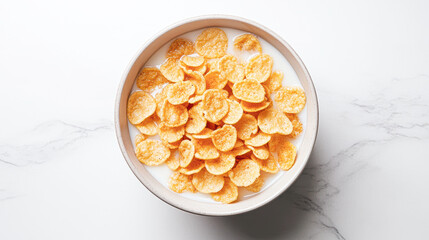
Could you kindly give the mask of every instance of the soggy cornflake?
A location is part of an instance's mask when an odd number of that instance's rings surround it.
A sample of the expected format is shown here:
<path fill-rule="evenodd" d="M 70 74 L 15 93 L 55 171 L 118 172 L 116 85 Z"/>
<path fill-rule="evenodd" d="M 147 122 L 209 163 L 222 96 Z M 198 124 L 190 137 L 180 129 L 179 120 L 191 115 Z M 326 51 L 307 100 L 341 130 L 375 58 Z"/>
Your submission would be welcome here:
<path fill-rule="evenodd" d="M 190 81 L 195 87 L 195 94 L 199 95 L 203 96 L 202 95 L 206 89 L 206 84 L 204 76 L 201 73 L 197 72 L 191 72 L 191 73 L 186 75 L 185 81 Z"/>
<path fill-rule="evenodd" d="M 189 99 L 195 92 L 196 88 L 192 82 L 188 81 L 183 81 L 185 82 L 178 82 L 171 85 L 168 90 L 167 95 L 167 100 L 172 104 L 177 105 L 181 104 L 186 103 Z"/>
<path fill-rule="evenodd" d="M 265 98 L 264 101 L 263 101 L 259 103 L 252 103 L 244 101 L 241 101 L 241 106 L 244 111 L 249 112 L 258 112 L 267 108 L 270 106 L 270 100 L 269 102 L 267 98 Z"/>
<path fill-rule="evenodd" d="M 263 111 L 258 115 L 258 125 L 262 132 L 269 134 L 273 134 L 278 133 L 285 135 L 287 135 L 291 133 L 293 128 L 292 124 L 285 114 L 277 110 L 271 108 Z"/>
<path fill-rule="evenodd" d="M 272 59 L 269 55 L 265 54 L 260 54 L 251 58 L 248 63 L 246 67 L 245 72 L 246 78 L 254 79 L 260 83 L 264 82 L 270 77 L 272 69 L 273 64 L 273 60 Z"/>
<path fill-rule="evenodd" d="M 269 173 L 276 173 L 280 170 L 279 169 L 277 162 L 272 154 L 270 152 L 268 159 L 263 160 L 259 159 L 253 155 L 251 156 L 252 160 L 253 160 L 257 163 L 260 168 L 260 170 Z"/>
<path fill-rule="evenodd" d="M 140 133 L 141 134 L 136 135 L 135 140 L 135 146 L 136 146 L 143 141 L 147 139 L 148 138 L 144 135 Z"/>
<path fill-rule="evenodd" d="M 233 94 L 235 97 L 241 100 L 252 103 L 259 103 L 263 101 L 264 101 L 265 95 L 265 91 L 263 87 L 260 83 L 253 79 L 245 79 L 243 80 L 235 83 L 232 88 Z"/>
<path fill-rule="evenodd" d="M 218 151 L 214 146 L 211 140 L 212 139 L 196 139 L 194 138 L 191 140 L 195 147 L 196 152 L 195 153 L 195 157 L 202 160 L 212 160 L 218 158 L 220 154 L 219 153 Z"/>
<path fill-rule="evenodd" d="M 147 67 L 142 69 L 142 70 L 139 74 L 136 80 L 136 86 L 142 90 L 150 93 L 160 88 L 164 85 L 168 83 L 168 81 L 162 74 L 159 69 L 151 67 Z"/>
<path fill-rule="evenodd" d="M 178 38 L 173 41 L 169 47 L 167 54 L 167 58 L 179 58 L 183 56 L 184 55 L 190 55 L 194 53 L 195 52 L 194 47 L 194 43 L 191 41 L 186 39 L 180 38 Z"/>
<path fill-rule="evenodd" d="M 128 100 L 127 111 L 128 120 L 133 124 L 135 125 L 140 123 L 144 121 L 145 119 L 149 117 L 155 112 L 156 108 L 156 103 L 153 97 L 149 94 L 143 91 L 138 91 L 133 93 L 132 93 Z"/>
<path fill-rule="evenodd" d="M 196 189 L 200 192 L 205 193 L 213 193 L 218 192 L 223 188 L 224 182 L 224 177 L 222 176 L 214 175 L 210 173 L 205 169 L 202 169 L 201 171 L 193 175 L 192 179 L 192 183 Z"/>
<path fill-rule="evenodd" d="M 255 135 L 253 136 L 249 139 L 245 140 L 245 144 L 249 146 L 258 147 L 262 146 L 268 143 L 271 139 L 271 135 L 265 133 L 261 131 Z"/>
<path fill-rule="evenodd" d="M 203 102 L 202 100 L 204 116 L 207 120 L 214 123 L 220 121 L 228 112 L 229 106 L 227 101 L 227 97 L 219 90 L 215 89 L 209 89 L 204 93 Z"/>
<path fill-rule="evenodd" d="M 183 63 L 185 65 L 189 67 L 198 67 L 204 64 L 205 62 L 205 61 L 204 57 L 198 56 L 182 56 L 181 60 Z"/>
<path fill-rule="evenodd" d="M 237 200 L 238 196 L 238 190 L 237 186 L 230 180 L 231 179 L 225 178 L 225 180 L 223 188 L 219 191 L 215 193 L 211 193 L 212 198 L 216 201 L 221 202 L 227 204 L 231 203 Z"/>
<path fill-rule="evenodd" d="M 191 162 L 187 167 L 183 168 L 179 168 L 178 171 L 186 175 L 191 175 L 200 172 L 204 167 L 205 166 L 204 161 L 199 160 L 195 159 L 191 161 Z"/>
<path fill-rule="evenodd" d="M 191 134 L 195 134 L 199 133 L 204 130 L 205 126 L 206 128 L 207 121 L 202 114 L 202 104 L 198 104 L 193 106 L 189 111 L 189 119 L 186 124 L 185 129 L 186 132 Z"/>
<path fill-rule="evenodd" d="M 245 188 L 250 191 L 255 192 L 259 192 L 262 188 L 264 184 L 264 180 L 262 176 L 259 176 L 255 181 L 255 182 L 250 185 L 246 187 Z"/>
<path fill-rule="evenodd" d="M 238 62 L 237 58 L 231 55 L 224 55 L 218 62 L 217 69 L 223 73 L 227 81 L 234 83 L 238 82 L 243 80 L 245 75 L 244 72 L 244 67 L 240 64 Z"/>
<path fill-rule="evenodd" d="M 255 36 L 251 34 L 243 34 L 234 38 L 234 48 L 239 50 L 242 51 L 256 51 L 260 53 L 262 53 L 262 48 L 259 41 L 256 36 Z"/>
<path fill-rule="evenodd" d="M 195 148 L 193 144 L 190 140 L 183 140 L 180 144 L 178 149 L 180 154 L 179 163 L 180 161 L 180 167 L 186 167 L 190 164 L 194 157 L 195 152 Z"/>
<path fill-rule="evenodd" d="M 157 125 L 156 125 L 154 120 L 153 117 L 148 117 L 150 118 L 147 118 L 142 122 L 134 126 L 140 131 L 138 132 L 143 133 L 141 134 L 152 136 L 157 134 Z"/>
<path fill-rule="evenodd" d="M 292 132 L 288 135 L 289 137 L 294 138 L 298 136 L 302 133 L 303 129 L 303 125 L 300 121 L 298 116 L 296 115 L 298 114 L 286 114 L 286 115 L 291 122 L 293 127 L 293 128 Z"/>
<path fill-rule="evenodd" d="M 149 139 L 146 139 L 138 144 L 136 147 L 135 152 L 137 157 L 139 161 L 149 166 L 154 166 L 159 165 L 163 163 L 168 159 L 170 155 L 170 151 L 161 141 Z"/>
<path fill-rule="evenodd" d="M 167 126 L 171 127 L 175 127 L 183 125 L 188 121 L 188 115 L 187 108 L 181 105 L 174 105 L 167 101 L 163 101 L 165 102 L 161 108 L 161 119 L 165 124 Z"/>
<path fill-rule="evenodd" d="M 268 159 L 270 153 L 268 149 L 264 146 L 256 147 L 248 146 L 248 148 L 252 150 L 253 155 L 260 159 L 264 160 Z"/>
<path fill-rule="evenodd" d="M 255 181 L 260 175 L 260 170 L 258 164 L 254 161 L 250 159 L 246 159 L 238 162 L 238 164 L 228 173 L 229 177 L 233 183 L 237 186 L 245 187 L 250 185 L 255 182 Z"/>
<path fill-rule="evenodd" d="M 206 88 L 209 89 L 223 89 L 226 85 L 228 81 L 225 77 L 225 75 L 221 72 L 215 70 L 208 72 L 205 76 L 206 84 Z"/>
<path fill-rule="evenodd" d="M 175 192 L 180 193 L 184 192 L 185 191 L 192 192 L 192 193 L 196 192 L 196 190 L 192 183 L 192 176 L 187 175 L 177 172 L 173 172 L 169 180 L 168 187 Z"/>
<path fill-rule="evenodd" d="M 282 83 L 284 76 L 283 72 L 279 71 L 274 71 L 268 79 L 263 85 L 265 86 L 272 92 L 276 91 L 280 89 L 282 85 Z"/>
<path fill-rule="evenodd" d="M 278 162 L 281 169 L 286 171 L 290 169 L 295 163 L 296 155 L 296 147 L 291 143 L 287 141 L 283 141 L 277 146 L 278 158 Z"/>
<path fill-rule="evenodd" d="M 258 126 L 257 121 L 255 117 L 249 114 L 244 114 L 240 120 L 235 124 L 234 125 L 237 131 L 237 137 L 243 140 L 250 139 L 252 134 L 256 134 L 258 130 Z"/>
<path fill-rule="evenodd" d="M 221 175 L 226 173 L 234 167 L 235 163 L 235 156 L 231 153 L 220 153 L 220 157 L 216 159 L 212 160 L 209 160 L 205 161 L 205 167 L 209 173 L 216 175 Z"/>
<path fill-rule="evenodd" d="M 224 126 L 212 132 L 212 141 L 215 147 L 219 150 L 225 152 L 233 149 L 236 141 L 237 139 L 237 131 L 234 126 L 228 125 L 224 125 Z"/>
<path fill-rule="evenodd" d="M 169 127 L 163 122 L 161 122 L 158 127 L 158 134 L 159 134 L 161 139 L 166 142 L 171 143 L 179 141 L 183 137 L 185 133 L 184 126 L 173 127 Z"/>
<path fill-rule="evenodd" d="M 275 97 L 275 101 L 276 101 L 279 108 L 281 110 L 286 113 L 298 113 L 302 111 L 306 103 L 306 98 L 305 93 L 303 89 L 299 87 L 282 87 L 276 92 Z"/>
<path fill-rule="evenodd" d="M 203 31 L 197 38 L 195 44 L 195 48 L 198 54 L 207 58 L 216 58 L 224 56 L 227 50 L 228 44 L 228 39 L 224 31 L 220 29 L 216 28 L 208 28 Z"/>

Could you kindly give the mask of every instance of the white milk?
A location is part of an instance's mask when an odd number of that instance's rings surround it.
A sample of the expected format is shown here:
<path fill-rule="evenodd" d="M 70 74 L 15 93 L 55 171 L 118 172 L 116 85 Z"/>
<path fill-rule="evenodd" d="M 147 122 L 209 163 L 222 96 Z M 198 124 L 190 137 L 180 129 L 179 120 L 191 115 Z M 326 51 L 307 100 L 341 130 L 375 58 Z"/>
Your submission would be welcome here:
<path fill-rule="evenodd" d="M 300 86 L 302 87 L 296 74 L 292 67 L 283 55 L 275 48 L 263 39 L 259 38 L 262 47 L 263 53 L 269 54 L 273 59 L 273 71 L 278 70 L 282 71 L 284 75 L 283 85 L 294 86 Z M 252 55 L 244 51 L 242 52 L 233 49 L 233 39 L 237 36 L 248 32 L 227 28 L 221 28 L 226 33 L 229 40 L 228 47 L 228 53 L 238 57 L 241 61 L 246 62 Z M 168 181 L 172 171 L 164 163 L 160 166 L 145 166 L 148 171 L 162 184 L 168 189 Z M 143 67 L 155 66 L 159 68 L 160 66 L 166 58 L 166 54 L 169 46 L 174 39 L 173 39 L 157 51 L 153 55 L 146 63 Z M 288 174 L 288 172 L 280 170 L 277 174 L 270 174 L 261 172 L 265 180 L 265 184 L 260 192 L 261 192 L 268 188 L 274 182 L 284 174 Z M 220 204 L 222 203 L 216 202 L 211 198 L 210 194 L 196 193 L 190 193 L 186 192 L 182 193 L 182 196 L 195 200 Z M 195 41 L 197 37 L 202 31 L 202 29 L 183 34 L 179 37 Z M 243 188 L 239 188 L 239 200 L 248 198 L 259 193 L 254 193 L 246 190 Z M 303 125 L 304 132 L 306 130 L 307 114 L 307 106 L 298 115 Z M 134 147 L 135 147 L 134 141 L 135 137 L 139 132 L 132 124 L 128 123 L 130 134 Z M 303 132 L 300 136 L 293 140 L 292 142 L 297 148 L 298 154 L 302 141 Z M 134 82 L 132 92 L 139 90 Z M 153 96 L 160 91 L 159 89 L 153 93 Z M 159 136 L 150 138 L 160 139 Z"/>

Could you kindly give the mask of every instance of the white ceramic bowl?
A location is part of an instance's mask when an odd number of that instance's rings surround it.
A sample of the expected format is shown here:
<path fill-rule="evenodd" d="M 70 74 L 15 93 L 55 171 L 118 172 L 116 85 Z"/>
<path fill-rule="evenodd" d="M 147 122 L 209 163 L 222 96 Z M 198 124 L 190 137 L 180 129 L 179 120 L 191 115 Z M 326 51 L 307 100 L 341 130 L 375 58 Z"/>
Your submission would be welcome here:
<path fill-rule="evenodd" d="M 266 204 L 281 194 L 295 181 L 306 165 L 316 139 L 318 127 L 318 105 L 316 93 L 310 76 L 301 60 L 291 47 L 279 36 L 267 28 L 249 20 L 233 16 L 217 15 L 206 15 L 185 20 L 169 27 L 156 35 L 145 44 L 137 54 L 125 71 L 118 89 L 115 107 L 115 126 L 118 142 L 124 157 L 127 163 L 135 175 L 143 184 L 149 190 L 156 196 L 168 204 L 188 212 L 204 215 L 217 216 L 234 215 L 250 211 Z M 170 190 L 157 181 L 136 158 L 127 123 L 126 110 L 127 101 L 137 75 L 142 67 L 152 54 L 169 41 L 184 33 L 203 28 L 214 26 L 238 29 L 258 35 L 276 48 L 290 63 L 297 75 L 306 93 L 307 99 L 307 119 L 302 143 L 298 151 L 296 162 L 288 174 L 284 174 L 264 190 L 253 196 L 232 204 L 224 204 L 203 202 L 186 198 Z"/>

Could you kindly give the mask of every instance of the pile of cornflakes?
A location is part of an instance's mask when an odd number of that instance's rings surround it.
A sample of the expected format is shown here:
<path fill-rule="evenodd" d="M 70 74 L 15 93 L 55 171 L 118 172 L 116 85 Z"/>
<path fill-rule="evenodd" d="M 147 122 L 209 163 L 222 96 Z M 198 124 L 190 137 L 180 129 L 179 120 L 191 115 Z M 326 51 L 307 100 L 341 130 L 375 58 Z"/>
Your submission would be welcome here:
<path fill-rule="evenodd" d="M 133 92 L 128 100 L 127 115 L 130 122 L 140 131 L 135 140 L 135 153 L 140 162 L 149 166 L 155 166 L 165 163 L 173 172 L 169 181 L 169 188 L 178 193 L 186 191 L 193 192 L 210 193 L 214 200 L 224 203 L 232 203 L 238 199 L 238 187 L 243 187 L 250 191 L 259 192 L 265 183 L 260 171 L 274 174 L 281 170 L 289 170 L 295 163 L 297 149 L 289 140 L 298 136 L 304 130 L 297 114 L 304 109 L 306 98 L 303 88 L 291 86 L 282 86 L 283 73 L 279 71 L 272 71 L 273 59 L 262 51 L 261 44 L 255 35 L 245 34 L 236 37 L 233 42 L 235 51 L 249 51 L 254 53 L 248 62 L 242 62 L 236 57 L 227 53 L 228 39 L 224 31 L 217 28 L 209 28 L 202 31 L 195 42 L 180 38 L 173 41 L 169 47 L 165 62 L 159 68 L 144 67 L 137 78 L 136 84 L 142 91 Z M 148 137 L 158 135 L 161 140 Z"/>

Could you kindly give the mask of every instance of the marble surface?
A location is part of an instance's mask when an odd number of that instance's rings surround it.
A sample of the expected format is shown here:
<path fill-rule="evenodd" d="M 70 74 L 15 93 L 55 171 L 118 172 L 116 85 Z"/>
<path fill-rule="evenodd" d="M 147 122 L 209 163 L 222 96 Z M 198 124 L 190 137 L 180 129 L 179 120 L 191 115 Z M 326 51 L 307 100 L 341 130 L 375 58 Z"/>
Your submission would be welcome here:
<path fill-rule="evenodd" d="M 429 207 L 428 175 L 429 161 L 429 20 L 427 1 L 287 1 L 274 1 L 267 5 L 259 1 L 218 1 L 204 4 L 199 1 L 181 1 L 169 6 L 167 1 L 68 1 L 0 1 L 0 108 L 3 112 L 0 122 L 0 239 L 290 239 L 427 239 Z M 139 47 L 161 28 L 187 17 L 209 13 L 232 14 L 250 18 L 273 29 L 287 40 L 302 58 L 313 78 L 320 100 L 320 127 L 315 149 L 303 174 L 291 188 L 267 206 L 246 214 L 230 217 L 202 217 L 182 212 L 160 201 L 141 185 L 128 168 L 117 145 L 113 127 L 113 108 L 116 91 L 123 70 Z"/>

